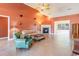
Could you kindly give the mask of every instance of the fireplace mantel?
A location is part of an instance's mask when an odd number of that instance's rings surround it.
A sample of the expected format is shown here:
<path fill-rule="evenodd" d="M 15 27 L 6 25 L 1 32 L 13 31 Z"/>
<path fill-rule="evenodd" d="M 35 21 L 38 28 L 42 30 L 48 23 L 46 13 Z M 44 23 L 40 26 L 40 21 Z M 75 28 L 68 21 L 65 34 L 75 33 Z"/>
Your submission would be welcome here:
<path fill-rule="evenodd" d="M 46 34 L 51 34 L 51 25 L 41 25 L 41 33 L 44 34 L 43 31 L 44 28 L 48 28 L 49 30 L 50 31 Z"/>

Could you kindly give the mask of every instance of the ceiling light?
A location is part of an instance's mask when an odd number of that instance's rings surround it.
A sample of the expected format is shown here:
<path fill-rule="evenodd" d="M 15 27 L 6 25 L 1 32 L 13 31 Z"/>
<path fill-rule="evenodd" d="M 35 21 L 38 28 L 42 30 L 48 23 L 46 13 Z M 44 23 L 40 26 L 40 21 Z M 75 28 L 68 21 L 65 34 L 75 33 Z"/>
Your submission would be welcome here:
<path fill-rule="evenodd" d="M 49 4 L 45 3 L 43 5 L 44 9 L 48 10 L 49 8 Z"/>

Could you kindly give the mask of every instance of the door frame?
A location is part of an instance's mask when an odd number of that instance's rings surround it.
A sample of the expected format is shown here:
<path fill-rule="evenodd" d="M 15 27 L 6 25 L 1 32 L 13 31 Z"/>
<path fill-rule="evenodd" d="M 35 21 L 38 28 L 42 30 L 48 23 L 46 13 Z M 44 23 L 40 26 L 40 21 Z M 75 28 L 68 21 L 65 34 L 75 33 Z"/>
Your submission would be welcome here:
<path fill-rule="evenodd" d="M 55 31 L 55 26 L 56 22 L 58 22 L 69 21 L 69 25 L 70 37 L 71 39 L 71 21 L 69 20 L 58 20 L 60 21 L 55 21 L 54 24 L 54 36 L 56 34 Z"/>
<path fill-rule="evenodd" d="M 10 39 L 10 16 L 2 15 L 0 15 L 1 17 L 5 17 L 9 19 L 7 19 L 8 21 L 8 37 L 4 37 L 0 38 L 0 39 L 4 39 L 8 38 L 9 41 Z"/>

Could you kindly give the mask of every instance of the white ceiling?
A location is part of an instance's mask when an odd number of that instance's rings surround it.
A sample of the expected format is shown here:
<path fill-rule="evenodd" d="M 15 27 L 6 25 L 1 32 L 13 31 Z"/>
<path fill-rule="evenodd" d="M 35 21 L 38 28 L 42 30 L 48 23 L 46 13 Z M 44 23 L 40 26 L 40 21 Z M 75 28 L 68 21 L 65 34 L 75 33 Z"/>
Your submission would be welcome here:
<path fill-rule="evenodd" d="M 50 9 L 48 10 L 40 11 L 40 9 L 38 7 L 42 8 L 41 5 L 41 3 L 24 3 L 27 5 L 35 9 L 39 10 L 41 13 L 47 16 L 54 17 L 64 16 L 69 15 L 75 14 L 79 14 L 79 3 L 50 3 L 49 6 Z"/>

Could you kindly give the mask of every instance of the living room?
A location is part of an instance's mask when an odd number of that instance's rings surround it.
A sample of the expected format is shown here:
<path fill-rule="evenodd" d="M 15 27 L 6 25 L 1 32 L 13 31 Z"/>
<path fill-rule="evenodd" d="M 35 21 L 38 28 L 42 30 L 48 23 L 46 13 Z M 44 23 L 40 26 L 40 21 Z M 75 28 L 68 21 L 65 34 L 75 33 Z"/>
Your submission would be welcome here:
<path fill-rule="evenodd" d="M 68 56 L 77 55 L 75 54 L 76 52 L 78 54 L 79 54 L 79 50 L 78 49 L 79 49 L 79 45 L 77 45 L 77 48 L 78 51 L 75 52 L 74 47 L 73 40 L 78 40 L 79 36 L 78 30 L 79 26 L 78 25 L 79 21 L 78 23 L 79 16 L 78 11 L 79 13 L 79 7 L 78 9 L 79 4 L 75 3 L 77 4 L 66 3 L 62 4 L 63 3 L 44 3 L 46 4 L 42 3 L 34 3 L 36 4 L 32 3 L 0 3 L 0 14 L 5 16 L 9 16 L 10 22 L 8 23 L 10 23 L 8 30 L 8 34 L 9 32 L 8 37 L 9 37 L 8 39 L 0 40 L 0 42 L 3 44 L 0 46 L 1 51 L 0 55 L 21 55 L 26 56 L 24 55 L 29 56 L 27 55 L 36 56 L 47 56 L 45 55 L 50 56 Z M 74 50 L 75 53 L 74 53 L 73 54 L 73 50 Z M 8 40 L 8 44 L 6 43 Z M 4 48 L 4 52 L 3 50 Z"/>

